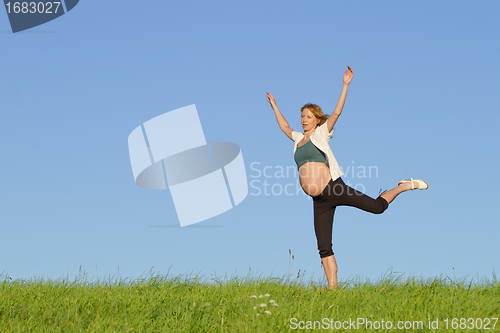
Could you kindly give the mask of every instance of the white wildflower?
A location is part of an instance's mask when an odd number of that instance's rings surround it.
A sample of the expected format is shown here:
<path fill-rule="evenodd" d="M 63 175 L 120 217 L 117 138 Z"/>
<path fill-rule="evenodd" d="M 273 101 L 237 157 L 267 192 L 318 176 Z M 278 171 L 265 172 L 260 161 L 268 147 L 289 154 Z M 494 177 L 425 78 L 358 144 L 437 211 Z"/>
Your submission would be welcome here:
<path fill-rule="evenodd" d="M 263 312 L 267 314 L 270 315 L 271 315 L 271 312 L 267 310 Z"/>
<path fill-rule="evenodd" d="M 270 300 L 269 303 L 275 303 L 275 301 L 274 300 Z"/>
<path fill-rule="evenodd" d="M 265 294 L 264 297 L 270 297 L 270 294 Z"/>
<path fill-rule="evenodd" d="M 262 307 L 266 307 L 268 305 L 264 303 L 261 303 L 260 305 L 261 309 Z"/>
<path fill-rule="evenodd" d="M 278 307 L 279 305 L 276 303 L 272 303 L 272 306 Z"/>
<path fill-rule="evenodd" d="M 257 316 L 260 316 L 260 313 L 257 313 Z"/>
<path fill-rule="evenodd" d="M 258 308 L 255 306 L 252 308 L 255 310 Z"/>
<path fill-rule="evenodd" d="M 251 299 L 255 298 L 256 300 L 257 296 L 255 295 L 250 296 Z"/>
<path fill-rule="evenodd" d="M 260 298 L 265 297 L 263 295 L 259 295 L 258 298 Z"/>

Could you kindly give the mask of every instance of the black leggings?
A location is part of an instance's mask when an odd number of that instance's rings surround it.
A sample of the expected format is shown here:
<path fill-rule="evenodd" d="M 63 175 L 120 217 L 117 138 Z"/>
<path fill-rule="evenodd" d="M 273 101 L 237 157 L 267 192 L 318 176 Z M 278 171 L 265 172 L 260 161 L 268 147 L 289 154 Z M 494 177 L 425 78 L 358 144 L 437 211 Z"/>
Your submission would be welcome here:
<path fill-rule="evenodd" d="M 320 257 L 322 258 L 330 256 L 334 254 L 332 250 L 332 232 L 334 213 L 337 206 L 349 206 L 356 207 L 365 211 L 377 214 L 384 212 L 387 208 L 389 204 L 385 199 L 379 196 L 376 200 L 346 185 L 339 176 L 335 181 L 331 180 L 320 194 L 313 198 L 314 216 L 314 225 Z"/>

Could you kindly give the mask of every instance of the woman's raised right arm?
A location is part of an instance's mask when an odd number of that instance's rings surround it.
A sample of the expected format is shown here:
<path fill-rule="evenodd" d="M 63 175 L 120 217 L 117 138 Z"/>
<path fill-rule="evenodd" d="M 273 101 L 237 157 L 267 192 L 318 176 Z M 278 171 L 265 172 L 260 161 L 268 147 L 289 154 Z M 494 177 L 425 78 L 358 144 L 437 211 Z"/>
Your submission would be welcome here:
<path fill-rule="evenodd" d="M 275 99 L 268 91 L 267 93 L 267 100 L 270 104 L 274 112 L 280 128 L 291 140 L 293 140 L 292 135 L 293 130 L 290 127 L 288 123 L 284 117 L 281 113 L 276 104 Z"/>

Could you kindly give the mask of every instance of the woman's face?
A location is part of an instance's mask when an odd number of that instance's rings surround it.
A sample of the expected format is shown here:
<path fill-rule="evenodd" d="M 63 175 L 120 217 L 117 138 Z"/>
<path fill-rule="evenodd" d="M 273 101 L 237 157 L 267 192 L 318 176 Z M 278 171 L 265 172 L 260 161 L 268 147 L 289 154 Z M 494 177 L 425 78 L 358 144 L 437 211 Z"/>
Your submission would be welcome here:
<path fill-rule="evenodd" d="M 305 108 L 302 112 L 301 117 L 301 121 L 304 132 L 311 130 L 314 130 L 319 123 L 321 119 L 317 119 L 311 111 L 307 108 Z"/>

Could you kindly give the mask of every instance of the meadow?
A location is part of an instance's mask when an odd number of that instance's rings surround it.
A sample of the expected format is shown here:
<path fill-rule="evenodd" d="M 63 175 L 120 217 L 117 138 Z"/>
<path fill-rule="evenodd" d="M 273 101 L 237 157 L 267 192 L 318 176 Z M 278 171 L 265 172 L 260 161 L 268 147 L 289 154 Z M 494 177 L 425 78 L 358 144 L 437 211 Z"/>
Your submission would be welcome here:
<path fill-rule="evenodd" d="M 85 273 L 72 280 L 67 279 L 51 280 L 45 279 L 13 280 L 3 273 L 0 282 L 0 332 L 261 332 L 331 331 L 340 332 L 356 331 L 375 332 L 405 331 L 410 332 L 500 332 L 500 284 L 494 274 L 492 280 L 484 279 L 475 281 L 455 280 L 445 277 L 426 279 L 389 273 L 377 281 L 362 280 L 357 278 L 341 282 L 337 291 L 328 291 L 324 283 L 303 280 L 300 276 L 278 278 L 249 275 L 241 277 L 215 277 L 208 280 L 196 275 L 165 276 L 152 274 L 133 280 L 110 277 L 103 280 L 90 280 Z"/>

